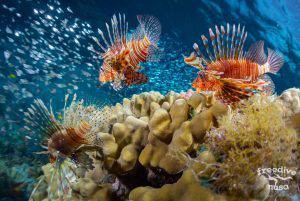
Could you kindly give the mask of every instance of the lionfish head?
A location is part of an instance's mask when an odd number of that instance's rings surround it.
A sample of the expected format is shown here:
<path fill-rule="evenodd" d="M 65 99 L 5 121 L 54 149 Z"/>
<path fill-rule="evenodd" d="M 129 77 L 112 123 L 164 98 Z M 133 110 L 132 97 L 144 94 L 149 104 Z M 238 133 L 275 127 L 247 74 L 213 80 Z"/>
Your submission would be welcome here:
<path fill-rule="evenodd" d="M 192 85 L 197 91 L 198 93 L 204 91 L 212 91 L 216 90 L 216 86 L 217 87 L 219 83 L 217 78 L 213 75 L 204 71 L 200 71 L 197 78 L 194 81 Z"/>

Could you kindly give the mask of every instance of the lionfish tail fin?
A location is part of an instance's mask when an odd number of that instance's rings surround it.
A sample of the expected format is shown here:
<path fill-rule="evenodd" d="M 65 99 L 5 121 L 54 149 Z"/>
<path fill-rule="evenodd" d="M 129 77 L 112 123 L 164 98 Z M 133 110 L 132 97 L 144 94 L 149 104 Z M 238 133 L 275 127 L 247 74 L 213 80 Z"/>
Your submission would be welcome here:
<path fill-rule="evenodd" d="M 229 104 L 240 101 L 240 100 L 245 99 L 253 95 L 258 92 L 262 91 L 264 86 L 265 86 L 265 82 L 263 81 L 259 81 L 255 83 L 248 83 L 247 81 L 243 80 L 227 78 L 223 78 L 219 80 L 222 84 L 221 88 L 217 91 L 216 96 L 219 99 L 223 102 L 227 104 Z"/>
<path fill-rule="evenodd" d="M 222 26 L 215 26 L 215 28 L 209 28 L 209 30 L 210 44 L 209 42 L 205 35 L 201 36 L 204 47 L 207 55 L 210 61 L 216 61 L 222 59 L 242 59 L 244 55 L 243 48 L 245 41 L 247 37 L 247 33 L 244 26 L 242 28 L 239 23 L 237 26 L 235 24 L 231 27 L 229 23 L 227 23 L 226 27 Z M 196 53 L 197 52 L 199 52 L 197 47 Z M 199 53 L 198 53 L 198 55 L 203 55 Z M 206 59 L 202 56 L 204 60 Z"/>
<path fill-rule="evenodd" d="M 156 46 L 159 40 L 161 32 L 161 26 L 159 21 L 156 17 L 147 15 L 138 15 L 137 18 L 140 24 L 138 28 L 139 32 L 140 35 L 141 33 L 144 37 L 145 35 L 152 45 Z"/>
<path fill-rule="evenodd" d="M 56 132 L 60 130 L 60 126 L 59 125 L 55 119 L 53 114 L 52 111 L 49 111 L 41 99 L 35 99 L 33 104 L 26 110 L 28 111 L 24 113 L 25 115 L 25 121 L 27 125 L 26 128 L 30 131 L 36 133 L 46 134 L 49 138 L 50 137 Z"/>
<path fill-rule="evenodd" d="M 266 63 L 268 68 L 268 72 L 275 74 L 278 72 L 283 65 L 284 64 L 284 60 L 282 54 L 278 52 L 276 52 L 273 50 L 268 48 L 268 54 L 267 61 Z"/>

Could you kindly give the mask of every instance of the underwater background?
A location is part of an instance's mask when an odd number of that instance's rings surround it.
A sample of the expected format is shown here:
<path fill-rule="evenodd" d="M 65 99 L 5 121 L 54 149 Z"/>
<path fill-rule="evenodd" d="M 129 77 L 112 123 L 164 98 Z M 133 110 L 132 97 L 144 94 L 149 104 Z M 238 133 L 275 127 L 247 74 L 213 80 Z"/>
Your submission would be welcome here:
<path fill-rule="evenodd" d="M 227 23 L 245 25 L 248 32 L 248 38 L 246 42 L 246 48 L 255 41 L 264 39 L 266 46 L 281 52 L 284 56 L 285 64 L 277 74 L 271 76 L 275 84 L 277 94 L 290 87 L 300 87 L 300 73 L 299 69 L 300 49 L 300 34 L 298 30 L 300 23 L 300 0 L 250 0 L 246 1 L 200 0 L 113 0 L 109 1 L 103 0 L 50 0 L 46 1 L 24 0 L 13 1 L 9 0 L 2 0 L 0 4 L 0 111 L 0 200 L 27 200 L 36 178 L 41 174 L 40 166 L 49 160 L 46 156 L 34 154 L 35 151 L 40 151 L 39 142 L 34 136 L 30 136 L 24 128 L 24 110 L 32 103 L 34 98 L 41 98 L 48 106 L 51 100 L 54 111 L 62 110 L 65 94 L 77 94 L 79 98 L 83 98 L 90 102 L 102 105 L 107 104 L 112 105 L 120 101 L 125 97 L 130 97 L 134 94 L 146 91 L 157 91 L 164 94 L 171 90 L 178 92 L 187 90 L 198 71 L 184 64 L 182 54 L 187 55 L 191 52 L 193 43 L 200 41 L 201 34 L 206 34 L 209 28 Z M 162 27 L 162 36 L 158 45 L 164 50 L 164 55 L 160 62 L 144 64 L 143 72 L 150 78 L 149 82 L 143 85 L 126 88 L 116 92 L 108 84 L 101 86 L 98 81 L 98 73 L 101 63 L 90 49 L 94 42 L 91 36 L 97 36 L 97 28 L 104 28 L 104 24 L 116 13 L 125 13 L 131 30 L 137 25 L 136 14 L 150 14 L 155 16 L 160 20 Z"/>

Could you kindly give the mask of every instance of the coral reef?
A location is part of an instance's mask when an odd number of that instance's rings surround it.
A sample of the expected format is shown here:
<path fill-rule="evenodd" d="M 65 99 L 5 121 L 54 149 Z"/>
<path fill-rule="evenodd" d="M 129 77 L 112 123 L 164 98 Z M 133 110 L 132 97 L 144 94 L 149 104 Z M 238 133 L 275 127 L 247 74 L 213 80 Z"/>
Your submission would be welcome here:
<path fill-rule="evenodd" d="M 296 131 L 287 124 L 281 107 L 282 102 L 263 96 L 256 96 L 241 103 L 233 109 L 215 100 L 212 95 L 197 94 L 190 92 L 178 94 L 173 92 L 163 95 L 157 92 L 147 92 L 135 95 L 131 99 L 123 98 L 123 103 L 107 108 L 110 118 L 97 131 L 95 138 L 101 142 L 101 151 L 94 151 L 87 153 L 93 162 L 93 170 L 78 170 L 78 179 L 72 183 L 72 200 L 124 200 L 128 199 L 136 201 L 145 200 L 149 201 L 198 200 L 264 200 L 271 194 L 268 179 L 262 175 L 257 175 L 257 169 L 264 167 L 284 166 L 294 168 L 297 155 L 297 139 Z M 44 170 L 44 175 L 48 174 Z"/>
<path fill-rule="evenodd" d="M 239 195 L 245 197 L 251 197 L 257 199 L 265 199 L 269 193 L 267 186 L 265 190 L 261 190 L 257 191 L 258 186 L 262 186 L 262 183 L 266 183 L 266 178 L 257 175 L 256 171 L 260 168 L 268 168 L 285 166 L 291 169 L 296 169 L 297 165 L 297 142 L 298 138 L 296 132 L 292 127 L 288 127 L 284 117 L 284 113 L 282 110 L 281 104 L 269 97 L 261 95 L 253 97 L 247 101 L 241 102 L 239 106 L 224 116 L 219 121 L 219 128 L 213 129 L 208 135 L 207 145 L 216 157 L 216 161 L 220 161 L 216 166 L 214 175 L 217 175 L 214 184 L 216 188 L 227 191 L 231 194 Z"/>
<path fill-rule="evenodd" d="M 296 88 L 292 88 L 285 90 L 277 99 L 278 101 L 282 103 L 282 105 L 285 116 L 291 116 L 295 114 L 300 112 L 300 89 Z"/>
<path fill-rule="evenodd" d="M 76 183 L 72 186 L 73 192 L 72 196 L 68 199 L 71 201 L 83 200 L 96 201 L 106 201 L 110 200 L 110 193 L 111 195 L 110 186 L 108 185 L 98 185 L 90 179 L 88 178 L 80 178 L 77 183 Z"/>
<path fill-rule="evenodd" d="M 166 184 L 160 188 L 142 187 L 137 188 L 131 191 L 129 198 L 130 200 L 139 201 L 146 201 L 150 200 L 163 201 L 179 201 L 177 200 L 186 201 L 212 201 L 216 200 L 220 201 L 224 201 L 227 199 L 221 195 L 217 195 L 210 190 L 199 185 L 199 182 L 195 176 L 193 170 L 186 170 L 181 177 L 176 183 L 172 184 Z"/>

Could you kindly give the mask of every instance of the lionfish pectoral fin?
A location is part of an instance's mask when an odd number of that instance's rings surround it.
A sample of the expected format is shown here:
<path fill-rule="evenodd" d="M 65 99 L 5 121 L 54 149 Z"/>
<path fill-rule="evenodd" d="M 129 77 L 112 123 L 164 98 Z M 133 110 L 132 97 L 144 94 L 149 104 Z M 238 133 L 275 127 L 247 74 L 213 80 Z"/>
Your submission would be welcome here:
<path fill-rule="evenodd" d="M 56 199 L 62 200 L 70 197 L 71 195 L 71 186 L 77 179 L 77 177 L 75 171 L 76 165 L 71 159 L 67 158 L 61 161 L 56 159 L 56 163 L 50 167 L 49 166 L 50 176 L 50 182 L 49 180 L 47 191 L 49 200 L 58 200 Z"/>
<path fill-rule="evenodd" d="M 60 126 L 56 120 L 55 120 L 52 112 L 48 110 L 48 109 L 45 105 L 41 99 L 35 99 L 33 104 L 26 110 L 28 111 L 24 113 L 25 115 L 25 122 L 27 123 L 29 130 L 39 134 L 43 134 L 49 136 L 47 137 L 51 137 L 53 134 L 61 129 Z"/>
<path fill-rule="evenodd" d="M 260 81 L 262 82 L 257 82 L 259 83 L 263 82 L 262 83 L 261 91 L 266 94 L 269 95 L 270 95 L 274 94 L 275 90 L 275 85 L 271 78 L 269 78 L 271 77 L 265 74 L 264 74 L 258 77 L 258 81 L 262 80 Z"/>
<path fill-rule="evenodd" d="M 240 101 L 240 100 L 248 98 L 261 89 L 261 87 L 259 83 L 252 83 L 242 82 L 244 81 L 228 78 L 223 78 L 219 80 L 222 84 L 220 90 L 217 91 L 216 96 L 217 98 L 226 103 L 229 104 Z"/>
<path fill-rule="evenodd" d="M 148 82 L 148 77 L 145 75 L 139 72 L 136 72 L 132 70 L 127 70 L 127 72 L 125 74 L 125 84 L 128 86 L 140 84 L 144 84 L 144 83 Z"/>
<path fill-rule="evenodd" d="M 100 70 L 99 77 L 99 81 L 102 83 L 110 82 L 114 80 L 116 72 L 115 74 L 115 72 L 112 68 L 110 69 Z"/>
<path fill-rule="evenodd" d="M 48 151 L 40 151 L 36 152 L 32 152 L 35 154 L 39 155 L 46 154 L 50 154 L 50 152 Z"/>
<path fill-rule="evenodd" d="M 72 155 L 72 159 L 75 163 L 80 165 L 86 169 L 88 169 L 92 170 L 94 168 L 93 163 L 93 159 L 85 152 L 83 151 L 97 151 L 98 149 L 99 148 L 95 147 L 88 146 L 88 148 L 84 146 L 76 150 L 76 152 Z"/>
<path fill-rule="evenodd" d="M 105 52 L 109 49 L 115 49 L 120 47 L 124 45 L 126 45 L 127 34 L 128 30 L 128 24 L 126 21 L 125 14 L 120 14 L 120 12 L 117 16 L 115 13 L 111 19 L 111 24 L 110 26 L 107 22 L 106 25 L 107 36 L 105 36 L 102 30 L 98 29 L 98 32 L 101 37 L 101 41 L 100 41 L 95 37 L 93 37 L 93 38 L 97 44 L 102 50 L 104 52 Z"/>

